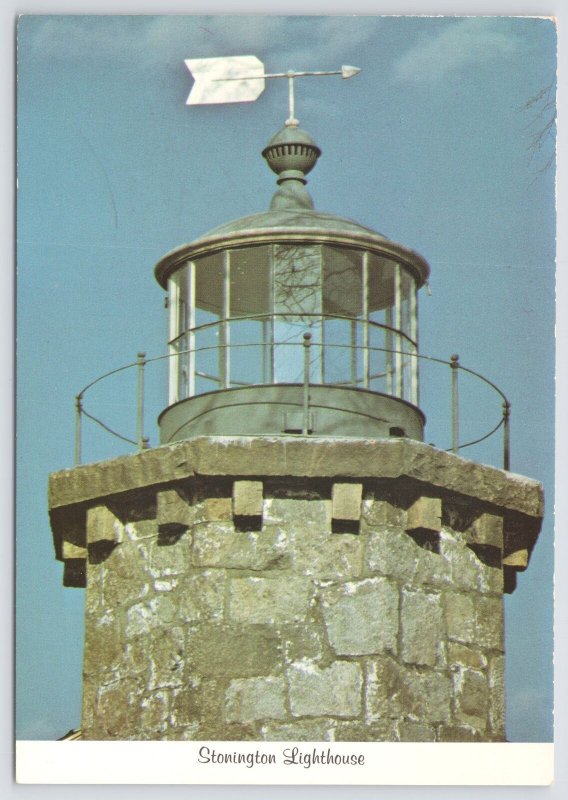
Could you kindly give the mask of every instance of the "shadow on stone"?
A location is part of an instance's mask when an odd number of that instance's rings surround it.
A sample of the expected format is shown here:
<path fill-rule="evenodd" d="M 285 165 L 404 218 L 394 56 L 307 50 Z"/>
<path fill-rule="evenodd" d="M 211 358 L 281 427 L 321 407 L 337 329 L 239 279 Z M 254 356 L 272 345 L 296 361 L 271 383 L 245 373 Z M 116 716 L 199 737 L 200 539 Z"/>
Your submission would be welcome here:
<path fill-rule="evenodd" d="M 262 516 L 234 515 L 233 519 L 236 532 L 251 532 L 260 531 L 262 528 Z"/>
<path fill-rule="evenodd" d="M 188 526 L 180 523 L 167 523 L 160 525 L 157 540 L 157 546 L 170 546 L 177 543 L 188 529 Z"/>
<path fill-rule="evenodd" d="M 106 540 L 102 540 L 89 544 L 88 547 L 89 562 L 92 564 L 101 564 L 109 557 L 117 545 L 113 542 Z"/>
<path fill-rule="evenodd" d="M 421 547 L 427 551 L 439 554 L 440 550 L 440 539 L 439 532 L 424 528 L 415 528 L 417 529 L 406 530 L 407 534 Z"/>
<path fill-rule="evenodd" d="M 343 534 L 345 533 L 350 534 L 360 534 L 360 524 L 359 520 L 342 520 L 332 519 L 331 528 L 332 533 Z"/>
<path fill-rule="evenodd" d="M 492 545 L 471 543 L 467 545 L 475 554 L 479 560 L 487 566 L 497 568 L 501 568 L 502 564 L 502 553 L 500 548 Z"/>

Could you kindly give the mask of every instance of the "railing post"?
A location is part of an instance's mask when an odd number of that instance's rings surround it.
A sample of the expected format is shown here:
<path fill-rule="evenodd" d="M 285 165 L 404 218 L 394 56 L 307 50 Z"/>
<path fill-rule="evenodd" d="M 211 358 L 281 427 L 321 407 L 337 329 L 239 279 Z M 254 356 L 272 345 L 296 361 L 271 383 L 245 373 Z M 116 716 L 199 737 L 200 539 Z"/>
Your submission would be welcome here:
<path fill-rule="evenodd" d="M 82 398 L 80 394 L 75 397 L 75 445 L 74 460 L 75 466 L 80 465 L 82 456 L 81 452 L 82 438 L 81 424 L 82 406 Z"/>
<path fill-rule="evenodd" d="M 143 417 L 144 415 L 144 370 L 146 353 L 142 352 L 137 353 L 138 375 L 137 411 L 137 438 L 138 450 L 144 450 L 144 445 Z"/>
<path fill-rule="evenodd" d="M 503 401 L 503 415 L 504 435 L 503 470 L 510 471 L 510 412 L 511 406 L 508 401 Z"/>
<path fill-rule="evenodd" d="M 309 395 L 310 361 L 311 333 L 307 332 L 303 334 L 304 358 L 304 372 L 303 395 L 303 427 L 302 431 L 303 435 L 309 435 Z"/>
<path fill-rule="evenodd" d="M 459 359 L 459 355 L 452 354 L 450 364 L 452 372 L 451 400 L 452 428 L 452 451 L 455 455 L 459 453 L 459 392 L 458 381 Z"/>

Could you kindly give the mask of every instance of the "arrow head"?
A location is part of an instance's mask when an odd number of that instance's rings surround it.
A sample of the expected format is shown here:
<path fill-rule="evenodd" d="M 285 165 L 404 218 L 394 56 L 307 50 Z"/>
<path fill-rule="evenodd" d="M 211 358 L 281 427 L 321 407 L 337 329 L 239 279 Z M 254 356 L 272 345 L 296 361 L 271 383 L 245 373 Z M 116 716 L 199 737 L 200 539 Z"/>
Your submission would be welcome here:
<path fill-rule="evenodd" d="M 344 80 L 352 77 L 360 73 L 362 69 L 352 66 L 345 65 L 341 67 L 341 76 Z"/>

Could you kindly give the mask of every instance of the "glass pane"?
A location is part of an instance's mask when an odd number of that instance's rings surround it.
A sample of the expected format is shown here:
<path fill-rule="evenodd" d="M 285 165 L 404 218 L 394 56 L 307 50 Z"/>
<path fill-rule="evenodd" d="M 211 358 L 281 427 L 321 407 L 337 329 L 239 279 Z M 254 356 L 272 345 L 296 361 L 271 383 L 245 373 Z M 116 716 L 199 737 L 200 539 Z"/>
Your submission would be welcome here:
<path fill-rule="evenodd" d="M 362 312 L 362 254 L 351 249 L 324 246 L 323 251 L 323 311 L 327 314 L 335 314 L 340 316 L 359 317 Z"/>
<path fill-rule="evenodd" d="M 368 259 L 368 303 L 370 318 L 378 322 L 385 323 L 384 316 L 384 310 L 394 305 L 394 276 L 395 266 L 394 262 L 389 259 L 380 257 L 375 254 L 369 254 Z"/>
<path fill-rule="evenodd" d="M 224 253 L 199 258 L 195 260 L 196 276 L 195 280 L 196 284 L 196 312 L 198 308 L 203 312 L 209 312 L 219 319 L 223 312 L 224 280 Z"/>
<path fill-rule="evenodd" d="M 261 320 L 246 320 L 230 321 L 230 385 L 234 386 L 265 383 L 270 381 L 270 349 L 264 345 L 263 338 L 268 326 Z"/>
<path fill-rule="evenodd" d="M 393 379 L 393 361 L 392 354 L 393 344 L 391 331 L 383 327 L 369 326 L 369 388 L 374 391 L 390 394 L 392 393 Z"/>
<path fill-rule="evenodd" d="M 219 348 L 219 342 L 220 332 L 219 325 L 210 325 L 198 329 L 194 334 L 195 360 L 195 393 L 199 394 L 204 392 L 222 388 L 220 381 L 223 367 L 221 357 L 223 350 Z"/>
<path fill-rule="evenodd" d="M 185 399 L 189 396 L 189 360 L 188 345 L 189 335 L 185 334 L 181 336 L 170 345 L 170 351 L 177 354 L 169 359 L 171 368 L 174 372 L 175 390 L 175 395 L 170 399 L 170 403 Z"/>
<path fill-rule="evenodd" d="M 231 250 L 230 255 L 230 317 L 261 315 L 270 313 L 271 301 L 271 282 L 269 254 L 271 249 L 267 246 L 259 246 L 250 248 Z"/>
<path fill-rule="evenodd" d="M 334 384 L 355 386 L 362 382 L 362 325 L 353 320 L 333 319 L 324 319 L 324 382 L 328 384 Z"/>
<path fill-rule="evenodd" d="M 172 274 L 169 280 L 169 298 L 170 320 L 170 340 L 175 339 L 186 330 L 189 324 L 189 309 L 190 305 L 189 288 L 189 265 L 185 265 Z"/>
<path fill-rule="evenodd" d="M 273 252 L 273 276 L 274 312 L 278 315 L 292 315 L 296 317 L 304 315 L 304 324 L 310 323 L 310 315 L 321 313 L 321 246 L 289 245 L 274 245 Z"/>

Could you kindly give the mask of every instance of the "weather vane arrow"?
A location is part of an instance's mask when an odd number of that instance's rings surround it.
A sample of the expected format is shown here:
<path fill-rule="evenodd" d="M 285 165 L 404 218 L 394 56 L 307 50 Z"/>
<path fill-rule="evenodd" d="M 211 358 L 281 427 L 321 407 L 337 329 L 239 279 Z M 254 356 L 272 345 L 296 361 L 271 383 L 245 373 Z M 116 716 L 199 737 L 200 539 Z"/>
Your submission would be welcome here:
<path fill-rule="evenodd" d="M 255 101 L 265 89 L 265 79 L 278 78 L 287 78 L 289 83 L 289 119 L 285 121 L 287 126 L 297 126 L 298 122 L 294 115 L 294 79 L 301 77 L 314 77 L 339 75 L 344 79 L 350 78 L 358 74 L 361 70 L 352 66 L 342 66 L 340 70 L 328 71 L 289 71 L 281 73 L 265 73 L 263 64 L 256 56 L 237 56 L 233 57 L 196 59 L 186 59 L 185 64 L 196 81 L 186 101 L 186 105 L 212 104 Z"/>

